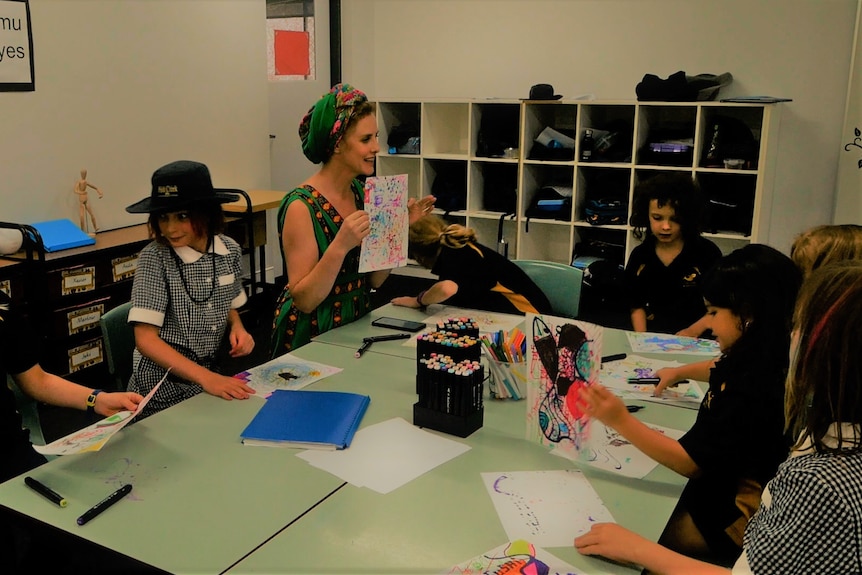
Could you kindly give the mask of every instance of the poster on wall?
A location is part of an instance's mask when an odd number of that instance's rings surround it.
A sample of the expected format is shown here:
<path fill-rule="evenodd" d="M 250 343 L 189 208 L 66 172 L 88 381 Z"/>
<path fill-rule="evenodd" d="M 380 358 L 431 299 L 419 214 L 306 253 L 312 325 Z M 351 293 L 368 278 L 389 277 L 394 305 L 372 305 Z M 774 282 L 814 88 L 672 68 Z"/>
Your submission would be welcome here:
<path fill-rule="evenodd" d="M 0 0 L 0 91 L 35 91 L 32 33 L 30 19 L 29 0 Z"/>

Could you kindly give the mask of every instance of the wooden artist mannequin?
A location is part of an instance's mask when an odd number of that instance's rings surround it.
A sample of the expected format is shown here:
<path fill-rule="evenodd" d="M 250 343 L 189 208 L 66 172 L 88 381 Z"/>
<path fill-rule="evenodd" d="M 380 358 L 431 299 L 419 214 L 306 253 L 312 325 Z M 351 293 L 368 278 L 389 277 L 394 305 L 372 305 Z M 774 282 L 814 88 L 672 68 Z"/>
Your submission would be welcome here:
<path fill-rule="evenodd" d="M 86 225 L 86 214 L 88 213 L 93 226 L 94 233 L 99 231 L 94 214 L 89 203 L 88 187 L 94 189 L 97 193 L 100 199 L 103 197 L 103 192 L 97 187 L 87 181 L 87 169 L 82 169 L 80 173 L 80 179 L 75 183 L 74 192 L 78 197 L 79 203 L 79 212 L 80 226 L 83 231 L 88 232 Z"/>

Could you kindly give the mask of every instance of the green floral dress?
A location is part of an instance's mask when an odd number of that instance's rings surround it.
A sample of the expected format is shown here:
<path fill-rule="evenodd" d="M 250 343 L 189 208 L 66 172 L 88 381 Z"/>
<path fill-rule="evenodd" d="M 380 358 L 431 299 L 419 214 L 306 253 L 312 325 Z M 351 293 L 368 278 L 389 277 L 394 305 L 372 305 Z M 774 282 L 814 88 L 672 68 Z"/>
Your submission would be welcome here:
<path fill-rule="evenodd" d="M 353 321 L 367 314 L 370 308 L 370 294 L 365 273 L 358 272 L 360 250 L 358 246 L 347 254 L 331 292 L 312 313 L 303 313 L 296 308 L 291 297 L 289 279 L 276 304 L 271 343 L 271 356 L 276 357 L 308 343 L 312 337 Z M 282 201 L 278 213 L 278 229 L 282 231 L 287 207 L 294 201 L 304 201 L 311 214 L 320 258 L 334 239 L 344 220 L 327 199 L 311 186 L 306 185 L 290 191 Z M 352 186 L 357 209 L 364 209 L 362 183 L 355 179 Z"/>

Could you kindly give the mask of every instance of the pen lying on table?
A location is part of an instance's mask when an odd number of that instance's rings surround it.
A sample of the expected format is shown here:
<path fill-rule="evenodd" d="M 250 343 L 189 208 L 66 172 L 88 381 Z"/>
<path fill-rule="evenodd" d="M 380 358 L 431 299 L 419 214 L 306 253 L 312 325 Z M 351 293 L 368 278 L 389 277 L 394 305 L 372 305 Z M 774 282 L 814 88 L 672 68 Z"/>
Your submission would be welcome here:
<path fill-rule="evenodd" d="M 389 341 L 411 338 L 409 333 L 400 333 L 388 335 L 372 336 L 363 338 L 362 344 L 355 353 L 355 358 L 360 358 L 374 342 Z"/>
<path fill-rule="evenodd" d="M 659 383 L 661 379 L 657 377 L 646 377 L 644 378 L 628 378 L 627 381 L 628 384 L 651 384 L 655 385 Z M 672 384 L 675 385 L 685 383 L 689 383 L 689 380 L 681 380 Z"/>

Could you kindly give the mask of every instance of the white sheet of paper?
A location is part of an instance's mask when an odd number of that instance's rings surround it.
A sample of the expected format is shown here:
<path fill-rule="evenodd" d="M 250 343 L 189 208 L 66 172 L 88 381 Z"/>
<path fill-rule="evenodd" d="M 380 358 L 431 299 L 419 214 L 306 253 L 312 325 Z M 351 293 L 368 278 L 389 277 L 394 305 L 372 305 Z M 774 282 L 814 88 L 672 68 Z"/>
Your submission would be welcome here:
<path fill-rule="evenodd" d="M 244 381 L 257 392 L 254 397 L 266 398 L 278 389 L 293 390 L 301 389 L 312 383 L 344 370 L 343 369 L 303 359 L 287 353 L 276 358 L 233 376 Z"/>
<path fill-rule="evenodd" d="M 572 449 L 556 448 L 552 450 L 552 454 L 625 476 L 639 479 L 644 477 L 657 466 L 657 462 L 643 453 L 615 431 L 596 420 L 592 423 L 590 436 L 580 451 Z M 685 432 L 656 425 L 648 424 L 649 427 L 675 439 L 679 439 Z"/>
<path fill-rule="evenodd" d="M 315 466 L 329 472 L 356 486 L 363 486 L 384 494 L 392 491 L 436 467 L 469 450 L 470 446 L 421 429 L 401 418 L 395 418 L 360 429 L 356 434 L 349 448 L 336 451 L 308 450 L 295 454 Z"/>
<path fill-rule="evenodd" d="M 507 543 L 440 572 L 439 575 L 465 575 L 472 574 L 479 575 L 503 573 L 518 573 L 558 575 L 577 575 L 574 567 L 543 549 L 523 540 L 518 540 Z M 530 566 L 526 570 L 510 571 L 511 567 L 518 562 L 524 562 Z"/>
<path fill-rule="evenodd" d="M 571 470 L 508 472 L 490 472 L 481 474 L 502 524 L 510 540 L 524 539 L 545 547 L 570 547 L 574 538 L 585 533 L 597 522 L 615 522 L 611 514 L 581 471 Z"/>

